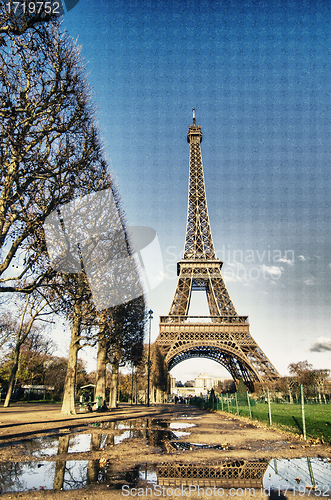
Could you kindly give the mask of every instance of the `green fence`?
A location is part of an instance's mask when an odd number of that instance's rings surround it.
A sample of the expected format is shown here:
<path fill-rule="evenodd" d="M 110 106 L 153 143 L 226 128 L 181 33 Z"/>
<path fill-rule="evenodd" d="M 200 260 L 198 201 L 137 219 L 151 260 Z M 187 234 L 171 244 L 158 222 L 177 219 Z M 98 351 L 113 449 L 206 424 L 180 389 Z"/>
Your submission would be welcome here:
<path fill-rule="evenodd" d="M 331 443 L 331 404 L 307 403 L 304 397 L 304 391 L 301 387 L 301 396 L 297 403 L 290 404 L 285 401 L 281 401 L 274 398 L 268 393 L 258 401 L 254 398 L 250 397 L 248 393 L 245 395 L 237 393 L 233 394 L 212 395 L 207 399 L 195 397 L 190 399 L 189 403 L 203 409 L 228 412 L 232 414 L 264 422 L 270 425 L 275 425 L 285 430 L 303 435 L 304 439 L 308 438 L 319 439 L 323 442 Z"/>
<path fill-rule="evenodd" d="M 216 395 L 212 395 L 207 399 L 200 397 L 194 397 L 189 399 L 189 404 L 196 406 L 203 409 L 219 410 L 223 411 L 227 411 L 231 413 L 239 413 L 239 408 L 247 407 L 249 411 L 252 407 L 256 407 L 256 400 L 250 397 L 248 394 L 246 395 L 235 393 L 236 394 Z"/>

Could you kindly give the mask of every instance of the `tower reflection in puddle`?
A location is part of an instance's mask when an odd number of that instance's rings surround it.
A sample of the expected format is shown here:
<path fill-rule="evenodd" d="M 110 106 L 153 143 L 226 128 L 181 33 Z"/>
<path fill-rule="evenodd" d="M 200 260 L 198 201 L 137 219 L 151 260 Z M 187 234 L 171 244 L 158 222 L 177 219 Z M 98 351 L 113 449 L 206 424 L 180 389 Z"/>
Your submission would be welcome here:
<path fill-rule="evenodd" d="M 105 459 L 56 461 L 26 462 L 17 463 L 13 462 L 0 463 L 0 493 L 13 492 L 19 492 L 42 489 L 66 490 L 82 488 L 89 484 L 105 483 L 111 488 L 118 488 L 126 484 L 132 488 L 143 483 L 168 486 L 189 485 L 228 488 L 261 488 L 299 491 L 303 493 L 314 490 L 323 494 L 331 489 L 331 466 L 327 460 L 315 458 L 303 458 L 287 460 L 230 460 L 225 459 L 215 462 L 190 464 L 186 463 L 166 463 L 135 466 L 129 470 L 119 471 L 115 474 L 111 463 Z M 97 449 L 100 444 L 97 438 L 91 447 Z M 67 446 L 66 436 L 63 436 L 63 447 Z"/>

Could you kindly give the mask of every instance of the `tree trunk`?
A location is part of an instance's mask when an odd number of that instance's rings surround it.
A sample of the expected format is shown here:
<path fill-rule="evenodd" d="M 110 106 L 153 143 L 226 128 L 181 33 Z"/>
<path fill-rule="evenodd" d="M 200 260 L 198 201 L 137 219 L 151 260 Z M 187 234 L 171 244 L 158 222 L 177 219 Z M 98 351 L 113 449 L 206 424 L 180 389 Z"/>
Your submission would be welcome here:
<path fill-rule="evenodd" d="M 53 489 L 56 490 L 62 490 L 63 487 L 65 470 L 66 462 L 64 461 L 56 461 L 55 473 L 54 480 Z M 59 437 L 58 454 L 66 453 L 68 452 L 69 442 L 69 434 L 67 434 Z"/>
<path fill-rule="evenodd" d="M 92 484 L 97 482 L 98 478 L 99 470 L 100 470 L 99 459 L 95 459 L 93 460 L 89 460 L 88 464 L 87 473 L 87 484 Z M 91 451 L 99 451 L 101 442 L 101 434 L 92 433 L 91 444 Z"/>
<path fill-rule="evenodd" d="M 162 395 L 163 391 L 159 388 L 157 388 L 156 403 L 160 403 L 164 402 L 162 400 Z"/>
<path fill-rule="evenodd" d="M 8 389 L 4 404 L 4 407 L 9 407 L 10 403 L 10 401 L 14 388 L 17 370 L 18 370 L 19 359 L 20 349 L 20 344 L 18 343 L 15 348 L 14 355 L 13 365 L 12 367 L 10 376 Z"/>
<path fill-rule="evenodd" d="M 104 402 L 106 395 L 106 367 L 107 361 L 106 344 L 105 340 L 101 338 L 98 344 L 97 362 L 96 385 L 96 397 L 101 396 L 102 398 L 102 402 Z"/>
<path fill-rule="evenodd" d="M 80 331 L 82 317 L 81 304 L 76 302 L 74 309 L 74 317 L 71 334 L 71 341 L 69 351 L 67 371 L 65 380 L 62 407 L 61 413 L 67 415 L 76 414 L 75 405 L 76 374 L 77 370 L 77 354 L 79 349 Z"/>
<path fill-rule="evenodd" d="M 16 375 L 18 369 L 20 350 L 22 344 L 26 338 L 30 331 L 34 320 L 37 314 L 33 315 L 29 322 L 25 332 L 21 337 L 24 319 L 29 302 L 29 298 L 27 296 L 25 306 L 21 317 L 20 324 L 18 331 L 16 335 L 16 347 L 15 345 L 13 364 L 10 376 L 8 389 L 4 404 L 4 407 L 8 407 L 10 405 L 10 401 L 14 388 L 15 383 Z"/>
<path fill-rule="evenodd" d="M 116 408 L 117 406 L 117 394 L 118 378 L 119 364 L 116 360 L 112 365 L 111 379 L 110 388 L 110 397 L 109 404 L 110 408 Z"/>
<path fill-rule="evenodd" d="M 132 368 L 131 377 L 131 405 L 135 404 L 134 403 L 134 375 L 133 370 Z"/>

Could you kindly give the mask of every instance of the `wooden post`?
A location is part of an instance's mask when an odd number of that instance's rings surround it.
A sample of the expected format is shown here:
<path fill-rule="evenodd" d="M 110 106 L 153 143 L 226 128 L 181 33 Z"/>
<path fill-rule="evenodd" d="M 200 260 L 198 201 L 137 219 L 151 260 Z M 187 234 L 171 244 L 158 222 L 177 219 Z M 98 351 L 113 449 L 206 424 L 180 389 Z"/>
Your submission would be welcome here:
<path fill-rule="evenodd" d="M 307 439 L 306 434 L 306 429 L 305 416 L 304 403 L 304 399 L 303 386 L 301 383 L 300 387 L 301 397 L 301 405 L 302 413 L 303 431 L 303 435 L 305 441 Z"/>

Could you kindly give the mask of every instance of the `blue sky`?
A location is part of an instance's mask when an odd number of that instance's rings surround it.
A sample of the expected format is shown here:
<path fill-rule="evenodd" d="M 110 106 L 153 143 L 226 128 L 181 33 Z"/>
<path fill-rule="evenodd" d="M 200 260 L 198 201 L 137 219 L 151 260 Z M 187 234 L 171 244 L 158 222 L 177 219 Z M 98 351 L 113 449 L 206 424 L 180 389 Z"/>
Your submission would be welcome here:
<path fill-rule="evenodd" d="M 215 248 L 223 262 L 224 278 L 238 313 L 249 316 L 251 334 L 281 374 L 286 375 L 288 363 L 307 360 L 317 368 L 330 368 L 331 346 L 330 312 L 331 244 L 330 228 L 331 48 L 331 13 L 329 1 L 278 0 L 258 1 L 205 0 L 169 1 L 119 0 L 115 2 L 81 0 L 63 19 L 63 25 L 81 47 L 96 106 L 96 114 L 110 170 L 118 182 L 129 224 L 150 226 L 158 232 L 166 278 L 148 297 L 148 307 L 154 310 L 152 338 L 157 338 L 159 316 L 168 313 L 177 282 L 175 261 L 182 257 L 186 227 L 189 147 L 186 141 L 187 130 L 192 121 L 192 107 L 196 107 L 196 118 L 203 131 L 202 152 L 209 214 Z M 203 371 L 225 375 L 220 366 L 204 360 L 192 360 L 179 365 L 173 370 L 176 378 L 189 379 Z M 204 311 L 204 297 L 192 298 L 192 314 Z"/>

